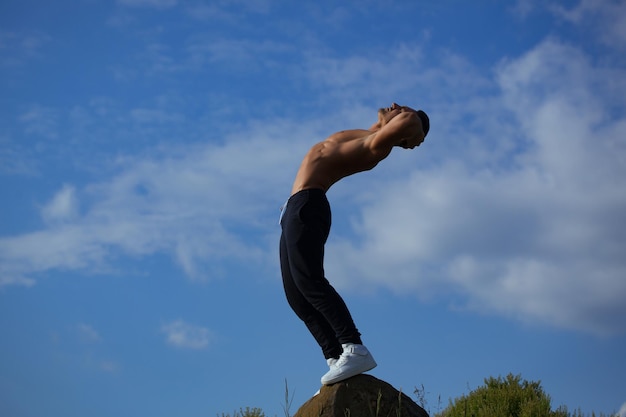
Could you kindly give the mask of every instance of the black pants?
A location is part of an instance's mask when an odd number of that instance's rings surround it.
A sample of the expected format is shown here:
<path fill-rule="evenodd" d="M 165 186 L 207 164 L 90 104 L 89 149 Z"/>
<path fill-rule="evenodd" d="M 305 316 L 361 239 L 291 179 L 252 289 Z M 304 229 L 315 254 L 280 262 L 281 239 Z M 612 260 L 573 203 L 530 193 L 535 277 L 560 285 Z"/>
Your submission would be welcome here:
<path fill-rule="evenodd" d="M 330 206 L 323 190 L 319 189 L 307 189 L 294 194 L 288 201 L 281 218 L 280 261 L 284 288 L 288 302 L 295 313 L 305 324 L 322 349 L 325 358 L 338 358 L 342 352 L 342 343 L 361 343 L 360 335 L 343 300 L 325 277 L 323 264 L 324 247 L 330 231 L 331 221 Z"/>

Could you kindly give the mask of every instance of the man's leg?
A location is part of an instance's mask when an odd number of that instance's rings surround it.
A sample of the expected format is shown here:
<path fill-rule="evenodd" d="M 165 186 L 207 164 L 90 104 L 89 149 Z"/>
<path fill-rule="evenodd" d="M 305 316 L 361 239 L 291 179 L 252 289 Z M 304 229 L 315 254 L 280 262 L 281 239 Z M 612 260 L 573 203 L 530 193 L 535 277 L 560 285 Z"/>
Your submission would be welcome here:
<path fill-rule="evenodd" d="M 320 273 L 312 276 L 322 277 L 315 279 L 308 279 L 300 270 L 299 279 L 292 273 L 291 285 L 296 287 L 297 298 L 314 308 L 315 314 L 323 315 L 323 323 L 332 329 L 335 333 L 342 346 L 333 352 L 330 357 L 335 357 L 340 353 L 338 361 L 329 362 L 330 369 L 321 379 L 323 385 L 329 385 L 368 371 L 376 366 L 376 362 L 365 346 L 361 343 L 361 337 L 343 300 L 324 276 L 323 270 L 320 266 Z M 289 262 L 290 266 L 289 271 L 294 271 L 294 265 L 305 265 L 310 268 L 315 263 L 298 261 L 299 257 L 315 255 L 315 249 L 309 246 L 308 250 L 301 250 L 293 251 L 285 249 L 290 255 Z M 291 259 L 291 253 L 295 253 L 296 262 Z M 308 328 L 315 336 L 315 329 Z M 330 358 L 325 352 L 326 359 Z M 294 291 L 293 287 L 289 290 Z"/>
<path fill-rule="evenodd" d="M 334 331 L 324 316 L 311 305 L 302 294 L 295 284 L 290 270 L 289 259 L 284 236 L 281 235 L 280 246 L 280 259 L 283 284 L 288 303 L 297 316 L 303 321 L 321 348 L 326 359 L 337 358 L 341 355 L 342 351 L 341 343 L 337 339 Z"/>
<path fill-rule="evenodd" d="M 335 383 L 376 367 L 376 363 L 361 341 L 360 335 L 344 302 L 325 277 L 323 268 L 324 246 L 330 230 L 331 219 L 330 208 L 324 194 L 317 190 L 313 190 L 309 193 L 305 192 L 294 195 L 289 201 L 282 223 L 283 233 L 281 237 L 281 267 L 288 272 L 289 278 L 285 290 L 301 296 L 302 298 L 293 297 L 298 309 L 303 305 L 309 305 L 324 318 L 321 322 L 316 314 L 316 323 L 324 323 L 332 328 L 338 342 L 342 343 L 341 347 L 335 348 L 342 353 L 337 361 L 329 362 L 330 371 L 322 377 L 322 384 Z M 319 329 L 308 327 L 314 335 Z M 330 357 L 336 357 L 334 353 Z M 283 271 L 284 280 L 286 275 Z"/>
<path fill-rule="evenodd" d="M 293 282 L 301 294 L 316 311 L 320 313 L 332 328 L 339 343 L 361 343 L 360 334 L 345 303 L 325 277 L 323 264 L 324 260 L 324 247 L 330 231 L 331 221 L 330 207 L 322 190 L 306 190 L 289 202 L 283 223 L 283 236 L 285 240 L 285 249 Z"/>
<path fill-rule="evenodd" d="M 343 300 L 326 279 L 321 268 L 321 274 L 314 275 L 322 278 L 314 279 L 302 279 L 302 273 L 299 280 L 294 277 L 294 281 L 299 291 L 314 308 L 321 313 L 334 330 L 338 340 L 342 343 L 339 359 L 331 365 L 329 370 L 321 379 L 322 385 L 329 385 L 373 369 L 377 364 L 368 350 L 362 343 L 359 333 L 354 324 L 351 316 Z M 298 250 L 296 257 L 316 254 L 309 246 L 309 250 Z M 304 263 L 310 267 L 313 263 Z M 290 256 L 290 264 L 294 264 Z"/>

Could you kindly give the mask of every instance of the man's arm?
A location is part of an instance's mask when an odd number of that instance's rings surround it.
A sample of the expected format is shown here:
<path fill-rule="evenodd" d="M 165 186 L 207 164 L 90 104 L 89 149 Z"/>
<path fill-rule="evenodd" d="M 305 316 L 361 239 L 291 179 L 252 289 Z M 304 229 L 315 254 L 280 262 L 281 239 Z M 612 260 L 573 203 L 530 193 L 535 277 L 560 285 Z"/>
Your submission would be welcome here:
<path fill-rule="evenodd" d="M 399 145 L 403 139 L 412 138 L 420 136 L 423 140 L 424 133 L 422 129 L 421 121 L 416 112 L 410 111 L 400 113 L 383 126 L 370 137 L 367 145 L 373 154 L 388 155 L 394 146 Z"/>

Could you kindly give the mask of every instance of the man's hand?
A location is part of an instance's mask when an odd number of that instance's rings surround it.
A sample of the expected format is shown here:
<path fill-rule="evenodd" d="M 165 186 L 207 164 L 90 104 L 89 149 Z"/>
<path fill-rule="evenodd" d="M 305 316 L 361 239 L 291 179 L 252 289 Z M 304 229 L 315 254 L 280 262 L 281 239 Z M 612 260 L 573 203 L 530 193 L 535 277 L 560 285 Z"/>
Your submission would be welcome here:
<path fill-rule="evenodd" d="M 421 121 L 416 111 L 410 108 L 397 106 L 397 108 L 393 108 L 382 116 L 393 116 L 372 135 L 369 145 L 372 153 L 387 156 L 394 146 L 399 146 L 409 149 L 413 149 L 424 141 L 424 133 L 422 127 Z"/>

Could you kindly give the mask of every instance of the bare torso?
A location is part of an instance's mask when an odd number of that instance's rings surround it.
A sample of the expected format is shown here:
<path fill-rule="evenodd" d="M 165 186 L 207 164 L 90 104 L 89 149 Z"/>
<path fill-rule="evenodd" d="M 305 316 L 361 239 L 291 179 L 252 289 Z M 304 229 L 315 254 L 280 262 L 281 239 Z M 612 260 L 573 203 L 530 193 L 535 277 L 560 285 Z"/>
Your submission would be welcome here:
<path fill-rule="evenodd" d="M 347 176 L 374 168 L 379 162 L 388 156 L 395 145 L 407 149 L 412 149 L 418 146 L 424 141 L 425 135 L 418 112 L 408 107 L 393 103 L 391 107 L 379 109 L 378 120 L 369 130 L 359 129 L 340 131 L 330 136 L 325 140 L 313 146 L 305 156 L 297 174 L 292 189 L 292 195 L 302 190 L 314 188 L 321 189 L 326 192 L 334 183 Z"/>
<path fill-rule="evenodd" d="M 352 174 L 372 169 L 387 155 L 373 154 L 368 146 L 368 142 L 374 134 L 372 131 L 359 129 L 342 131 L 332 135 L 325 140 L 313 146 L 305 156 L 297 174 L 292 189 L 292 195 L 304 189 L 317 188 L 326 191 L 335 183 L 341 179 Z"/>

